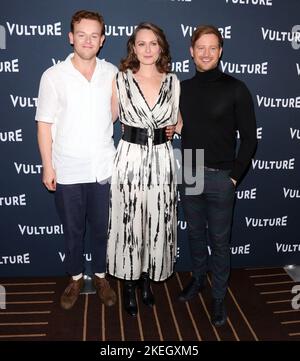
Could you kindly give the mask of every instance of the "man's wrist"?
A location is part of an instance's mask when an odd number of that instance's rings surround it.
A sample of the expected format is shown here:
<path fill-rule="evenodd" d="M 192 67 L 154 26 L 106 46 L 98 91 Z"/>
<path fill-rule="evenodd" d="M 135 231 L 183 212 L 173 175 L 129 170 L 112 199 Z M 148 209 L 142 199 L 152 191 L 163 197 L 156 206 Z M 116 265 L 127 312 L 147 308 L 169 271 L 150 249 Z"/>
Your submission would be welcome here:
<path fill-rule="evenodd" d="M 230 178 L 233 183 L 235 187 L 237 183 L 237 181 L 231 177 Z"/>

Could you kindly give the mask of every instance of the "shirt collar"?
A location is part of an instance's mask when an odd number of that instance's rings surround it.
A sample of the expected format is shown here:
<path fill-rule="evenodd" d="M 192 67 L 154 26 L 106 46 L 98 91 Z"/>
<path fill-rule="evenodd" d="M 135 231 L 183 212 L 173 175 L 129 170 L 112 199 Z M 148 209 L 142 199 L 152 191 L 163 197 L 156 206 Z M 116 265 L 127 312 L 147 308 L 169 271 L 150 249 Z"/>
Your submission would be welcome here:
<path fill-rule="evenodd" d="M 207 82 L 214 81 L 221 77 L 222 73 L 219 69 L 218 67 L 215 68 L 207 71 L 201 72 L 197 70 L 196 69 L 195 78 L 200 82 Z"/>

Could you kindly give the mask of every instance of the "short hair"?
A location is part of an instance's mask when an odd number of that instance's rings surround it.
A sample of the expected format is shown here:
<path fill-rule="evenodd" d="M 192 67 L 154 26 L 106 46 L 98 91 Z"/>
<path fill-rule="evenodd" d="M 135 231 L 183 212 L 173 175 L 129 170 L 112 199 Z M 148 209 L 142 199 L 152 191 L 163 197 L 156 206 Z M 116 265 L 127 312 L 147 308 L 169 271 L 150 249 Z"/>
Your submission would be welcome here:
<path fill-rule="evenodd" d="M 74 25 L 75 23 L 79 23 L 82 19 L 86 19 L 95 20 L 99 22 L 102 28 L 101 32 L 101 36 L 105 34 L 105 25 L 103 16 L 100 13 L 91 11 L 84 10 L 80 10 L 75 13 L 74 13 L 72 17 L 70 26 L 72 34 L 73 32 L 74 34 Z"/>
<path fill-rule="evenodd" d="M 211 25 L 200 25 L 202 26 L 198 26 L 194 31 L 191 38 L 191 45 L 193 48 L 196 42 L 202 35 L 209 34 L 215 34 L 218 39 L 219 47 L 223 48 L 223 38 L 219 30 L 215 26 Z"/>
<path fill-rule="evenodd" d="M 156 64 L 157 70 L 161 73 L 166 73 L 170 72 L 171 68 L 171 58 L 169 49 L 169 45 L 162 29 L 158 27 L 158 26 L 148 22 L 141 22 L 136 28 L 133 33 L 130 37 L 127 42 L 127 56 L 122 59 L 119 67 L 121 71 L 125 71 L 130 68 L 134 73 L 138 71 L 140 66 L 139 60 L 138 60 L 134 51 L 134 47 L 136 39 L 137 33 L 141 30 L 145 29 L 153 31 L 156 37 L 161 50 L 160 56 Z"/>

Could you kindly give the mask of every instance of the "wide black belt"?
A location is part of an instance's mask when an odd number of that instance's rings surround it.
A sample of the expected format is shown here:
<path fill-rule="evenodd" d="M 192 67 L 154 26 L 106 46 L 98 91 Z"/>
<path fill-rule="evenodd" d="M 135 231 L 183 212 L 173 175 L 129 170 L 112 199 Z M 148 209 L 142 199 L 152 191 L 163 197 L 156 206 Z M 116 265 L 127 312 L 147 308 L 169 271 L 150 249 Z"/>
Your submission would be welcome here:
<path fill-rule="evenodd" d="M 143 145 L 147 145 L 148 143 L 148 138 L 152 138 L 153 144 L 154 145 L 158 145 L 167 142 L 168 140 L 165 131 L 167 130 L 164 128 L 153 129 L 142 128 L 132 127 L 125 124 L 123 124 L 124 128 L 124 133 L 123 131 L 122 139 L 128 142 Z"/>

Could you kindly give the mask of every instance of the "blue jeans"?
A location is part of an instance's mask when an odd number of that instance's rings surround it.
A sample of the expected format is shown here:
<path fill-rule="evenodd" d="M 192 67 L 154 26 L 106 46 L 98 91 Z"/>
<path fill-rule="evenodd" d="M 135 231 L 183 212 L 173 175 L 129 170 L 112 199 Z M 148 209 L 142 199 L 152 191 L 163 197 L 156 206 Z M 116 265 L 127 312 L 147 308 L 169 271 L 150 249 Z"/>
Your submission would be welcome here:
<path fill-rule="evenodd" d="M 55 201 L 57 210 L 63 225 L 65 244 L 65 260 L 67 273 L 71 275 L 76 275 L 84 272 L 84 238 L 86 227 L 86 221 L 88 221 L 90 227 L 91 243 L 92 269 L 92 273 L 102 273 L 106 272 L 106 257 L 108 216 L 109 194 L 110 184 L 108 183 L 100 184 L 95 182 L 95 183 L 74 184 L 68 185 L 57 184 L 57 188 L 55 192 Z"/>
<path fill-rule="evenodd" d="M 192 261 L 193 277 L 198 279 L 206 275 L 208 268 L 207 233 L 210 241 L 211 249 L 212 294 L 212 298 L 224 298 L 226 293 L 230 271 L 230 239 L 233 209 L 235 194 L 235 188 L 233 183 L 229 176 L 230 170 L 210 170 L 204 169 L 204 188 L 203 193 L 196 195 L 185 195 L 183 186 L 181 197 L 183 204 L 183 208 L 188 227 L 188 235 Z"/>

